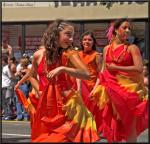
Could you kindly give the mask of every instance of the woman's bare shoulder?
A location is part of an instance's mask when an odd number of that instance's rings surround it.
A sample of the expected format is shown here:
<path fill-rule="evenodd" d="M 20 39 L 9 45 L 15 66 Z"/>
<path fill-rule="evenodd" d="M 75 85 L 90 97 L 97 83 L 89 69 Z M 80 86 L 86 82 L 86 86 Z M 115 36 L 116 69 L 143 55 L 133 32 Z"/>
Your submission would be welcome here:
<path fill-rule="evenodd" d="M 107 45 L 103 48 L 106 49 L 111 46 L 110 45 L 110 44 Z"/>
<path fill-rule="evenodd" d="M 110 45 L 111 44 L 107 45 L 103 48 L 103 53 L 105 53 L 110 46 Z"/>
<path fill-rule="evenodd" d="M 39 49 L 33 54 L 34 59 L 35 58 L 37 58 L 41 56 L 41 54 L 42 56 L 45 51 L 45 48 L 44 47 Z"/>
<path fill-rule="evenodd" d="M 133 44 L 132 44 L 127 47 L 129 48 L 139 48 L 137 45 Z"/>
<path fill-rule="evenodd" d="M 132 44 L 128 46 L 128 48 L 130 52 L 133 51 L 139 51 L 140 50 L 138 46 L 134 44 Z"/>

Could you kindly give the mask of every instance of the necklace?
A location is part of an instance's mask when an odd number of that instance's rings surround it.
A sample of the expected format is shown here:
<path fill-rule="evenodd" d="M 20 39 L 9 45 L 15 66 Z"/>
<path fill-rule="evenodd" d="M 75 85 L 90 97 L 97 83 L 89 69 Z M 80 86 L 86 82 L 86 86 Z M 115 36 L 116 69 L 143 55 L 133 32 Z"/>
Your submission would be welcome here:
<path fill-rule="evenodd" d="M 114 49 L 113 46 L 113 44 L 111 44 L 109 50 L 109 56 L 111 57 L 112 61 L 117 62 L 117 63 L 122 61 L 123 60 L 127 50 L 127 45 L 123 44 L 122 44 L 118 46 Z M 114 54 L 114 51 L 120 47 L 123 46 L 123 50 L 117 55 Z"/>

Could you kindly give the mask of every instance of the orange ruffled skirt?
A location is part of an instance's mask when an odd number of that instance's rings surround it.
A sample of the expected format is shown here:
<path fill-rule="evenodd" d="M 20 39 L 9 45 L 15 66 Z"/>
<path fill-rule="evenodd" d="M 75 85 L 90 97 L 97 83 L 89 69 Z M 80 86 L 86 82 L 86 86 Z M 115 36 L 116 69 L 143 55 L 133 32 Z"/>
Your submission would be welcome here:
<path fill-rule="evenodd" d="M 60 90 L 57 85 L 49 84 L 45 89 L 42 94 L 39 100 L 39 101 L 34 118 L 34 122 L 32 123 L 31 132 L 31 136 L 32 142 L 95 142 L 99 140 L 101 140 L 100 139 L 97 133 L 96 124 L 91 113 L 89 112 L 83 103 L 82 98 L 77 91 L 71 90 L 71 91 L 67 96 L 63 97 Z"/>
<path fill-rule="evenodd" d="M 35 95 L 34 93 L 30 92 L 29 94 L 29 98 L 27 99 L 23 92 L 19 89 L 15 90 L 15 91 L 19 101 L 24 107 L 26 111 L 30 114 L 30 118 L 31 126 L 32 128 L 32 122 L 33 124 L 35 114 L 36 112 L 36 108 L 38 104 L 38 100 Z"/>

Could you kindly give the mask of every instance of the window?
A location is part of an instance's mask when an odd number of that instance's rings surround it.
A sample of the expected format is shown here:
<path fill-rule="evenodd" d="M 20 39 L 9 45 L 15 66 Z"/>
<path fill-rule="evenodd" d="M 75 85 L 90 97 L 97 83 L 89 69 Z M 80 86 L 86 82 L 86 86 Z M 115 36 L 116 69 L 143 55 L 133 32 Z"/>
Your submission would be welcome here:
<path fill-rule="evenodd" d="M 46 24 L 42 24 L 36 25 L 38 24 L 30 25 L 27 24 L 26 26 L 25 33 L 25 53 L 29 54 L 27 55 L 32 55 L 38 48 L 41 44 L 41 39 L 45 30 L 46 30 L 47 26 Z"/>
<path fill-rule="evenodd" d="M 20 45 L 19 39 L 18 39 L 20 35 L 20 38 L 22 33 L 22 29 L 21 25 L 2 25 L 2 40 L 5 39 L 9 40 L 8 41 L 8 44 L 12 47 L 14 56 L 15 56 L 17 60 L 21 57 L 21 53 L 22 47 Z"/>

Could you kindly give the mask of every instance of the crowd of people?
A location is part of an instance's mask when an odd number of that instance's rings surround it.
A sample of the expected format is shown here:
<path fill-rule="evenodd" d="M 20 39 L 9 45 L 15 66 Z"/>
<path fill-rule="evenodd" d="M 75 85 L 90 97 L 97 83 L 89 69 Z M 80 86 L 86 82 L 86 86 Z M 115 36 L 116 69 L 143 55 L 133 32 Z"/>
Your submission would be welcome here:
<path fill-rule="evenodd" d="M 25 54 L 20 58 L 19 62 L 16 61 L 16 58 L 11 55 L 2 55 L 2 98 L 2 111 L 1 109 L 2 119 L 5 120 L 19 120 L 17 121 L 25 120 L 29 121 L 29 114 L 25 111 L 24 107 L 19 101 L 14 91 L 14 87 L 19 80 L 24 76 L 27 70 L 31 68 L 31 61 L 30 57 Z M 26 96 L 27 97 L 28 97 L 31 87 L 30 83 L 28 82 L 24 82 L 20 87 L 20 88 L 24 93 Z"/>
<path fill-rule="evenodd" d="M 2 99 L 3 105 L 2 109 L 3 119 L 6 120 L 16 118 L 16 120 L 31 120 L 31 142 L 94 142 L 99 141 L 102 136 L 108 140 L 108 142 L 136 142 L 139 134 L 148 128 L 148 77 L 147 64 L 143 64 L 143 60 L 138 46 L 132 43 L 129 43 L 128 38 L 131 34 L 130 23 L 129 19 L 120 19 L 111 24 L 107 32 L 109 43 L 104 49 L 102 54 L 96 51 L 96 41 L 93 32 L 87 31 L 83 33 L 80 40 L 81 48 L 77 48 L 73 45 L 74 27 L 67 21 L 58 19 L 48 26 L 42 38 L 42 46 L 33 54 L 32 65 L 28 56 L 23 56 L 20 60 L 19 64 L 17 66 L 15 59 L 8 54 L 2 57 L 2 62 L 3 66 L 2 73 Z"/>

